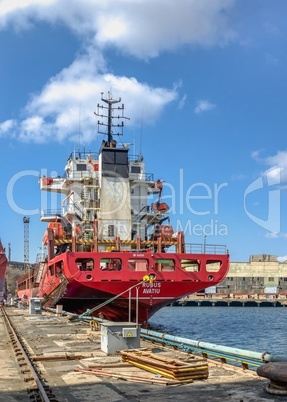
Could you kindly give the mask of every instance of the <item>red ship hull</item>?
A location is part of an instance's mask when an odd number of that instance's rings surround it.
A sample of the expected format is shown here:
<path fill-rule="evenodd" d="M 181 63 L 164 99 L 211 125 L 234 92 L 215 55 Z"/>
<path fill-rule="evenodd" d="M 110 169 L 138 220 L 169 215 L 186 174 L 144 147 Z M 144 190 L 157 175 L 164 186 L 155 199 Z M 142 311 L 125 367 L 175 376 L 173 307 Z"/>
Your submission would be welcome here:
<path fill-rule="evenodd" d="M 37 284 L 37 270 L 18 281 L 18 296 L 39 297 L 43 299 L 43 305 L 47 307 L 53 307 L 57 304 L 63 305 L 64 310 L 78 314 L 85 313 L 87 309 L 92 310 L 92 314 L 113 321 L 128 321 L 137 322 L 146 327 L 149 318 L 161 308 L 187 295 L 215 285 L 223 280 L 229 268 L 229 254 L 209 254 L 120 252 L 73 252 L 67 252 L 55 257 L 38 268 L 42 271 L 42 280 Z M 102 261 L 121 261 L 121 270 L 115 268 L 103 270 Z M 192 265 L 193 272 L 188 271 Z"/>

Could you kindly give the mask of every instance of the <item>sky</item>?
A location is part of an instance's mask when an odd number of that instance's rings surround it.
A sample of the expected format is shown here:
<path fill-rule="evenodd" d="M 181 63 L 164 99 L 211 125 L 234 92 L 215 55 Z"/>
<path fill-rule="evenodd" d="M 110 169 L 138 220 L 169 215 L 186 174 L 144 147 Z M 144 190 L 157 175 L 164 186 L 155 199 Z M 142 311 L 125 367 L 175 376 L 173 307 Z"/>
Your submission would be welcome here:
<path fill-rule="evenodd" d="M 287 1 L 280 0 L 80 0 L 0 0 L 0 189 L 0 237 L 7 251 L 10 242 L 12 261 L 24 261 L 24 217 L 29 217 L 29 261 L 33 263 L 41 249 L 41 240 L 47 224 L 40 222 L 40 211 L 48 206 L 47 196 L 40 193 L 39 176 L 62 176 L 68 155 L 75 149 L 98 151 L 103 137 L 97 133 L 97 119 L 94 114 L 103 94 L 110 92 L 125 105 L 126 124 L 123 142 L 130 144 L 130 153 L 143 153 L 147 172 L 164 181 L 163 199 L 169 204 L 171 223 L 176 230 L 184 230 L 186 243 L 222 244 L 227 246 L 232 262 L 245 262 L 254 254 L 272 254 L 283 263 L 287 258 L 286 190 L 287 186 L 287 78 Z"/>

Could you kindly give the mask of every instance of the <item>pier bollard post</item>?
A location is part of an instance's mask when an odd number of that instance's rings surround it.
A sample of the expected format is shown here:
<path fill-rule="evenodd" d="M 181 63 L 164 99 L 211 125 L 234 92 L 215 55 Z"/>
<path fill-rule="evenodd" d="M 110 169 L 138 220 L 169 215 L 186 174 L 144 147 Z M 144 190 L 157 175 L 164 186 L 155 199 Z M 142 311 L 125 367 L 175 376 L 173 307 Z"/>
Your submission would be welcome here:
<path fill-rule="evenodd" d="M 268 378 L 270 381 L 266 388 L 266 391 L 271 394 L 278 395 L 287 395 L 287 362 L 270 362 L 266 364 L 257 368 L 257 374 L 262 377 Z"/>
<path fill-rule="evenodd" d="M 56 315 L 61 315 L 63 311 L 63 306 L 61 305 L 56 305 Z"/>

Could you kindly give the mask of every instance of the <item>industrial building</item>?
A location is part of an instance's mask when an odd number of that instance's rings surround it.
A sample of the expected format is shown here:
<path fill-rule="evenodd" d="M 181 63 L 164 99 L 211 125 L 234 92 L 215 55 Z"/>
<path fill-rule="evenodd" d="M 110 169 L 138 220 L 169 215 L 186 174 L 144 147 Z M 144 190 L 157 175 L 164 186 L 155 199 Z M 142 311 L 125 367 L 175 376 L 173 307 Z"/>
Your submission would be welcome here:
<path fill-rule="evenodd" d="M 216 286 L 216 293 L 226 294 L 232 297 L 238 295 L 249 295 L 253 296 L 260 295 L 278 295 L 287 297 L 287 261 L 283 263 L 278 262 L 278 260 L 276 256 L 264 254 L 250 256 L 249 262 L 231 262 L 229 271 L 225 280 Z M 214 289 L 211 288 L 206 290 L 207 293 L 214 293 Z"/>

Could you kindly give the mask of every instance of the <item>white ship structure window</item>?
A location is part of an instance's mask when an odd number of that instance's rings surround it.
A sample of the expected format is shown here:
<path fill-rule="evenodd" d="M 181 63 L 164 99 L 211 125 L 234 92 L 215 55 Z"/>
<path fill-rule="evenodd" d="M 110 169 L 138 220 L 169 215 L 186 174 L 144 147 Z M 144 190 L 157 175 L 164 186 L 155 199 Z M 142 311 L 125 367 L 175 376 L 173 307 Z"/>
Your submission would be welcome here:
<path fill-rule="evenodd" d="M 113 237 L 115 236 L 115 226 L 113 225 L 108 225 L 108 236 Z"/>
<path fill-rule="evenodd" d="M 139 166 L 132 165 L 130 168 L 130 172 L 136 174 L 142 173 L 141 172 L 141 167 Z"/>
<path fill-rule="evenodd" d="M 87 169 L 87 168 L 86 164 L 79 163 L 75 166 L 77 167 L 77 171 L 86 171 Z"/>

